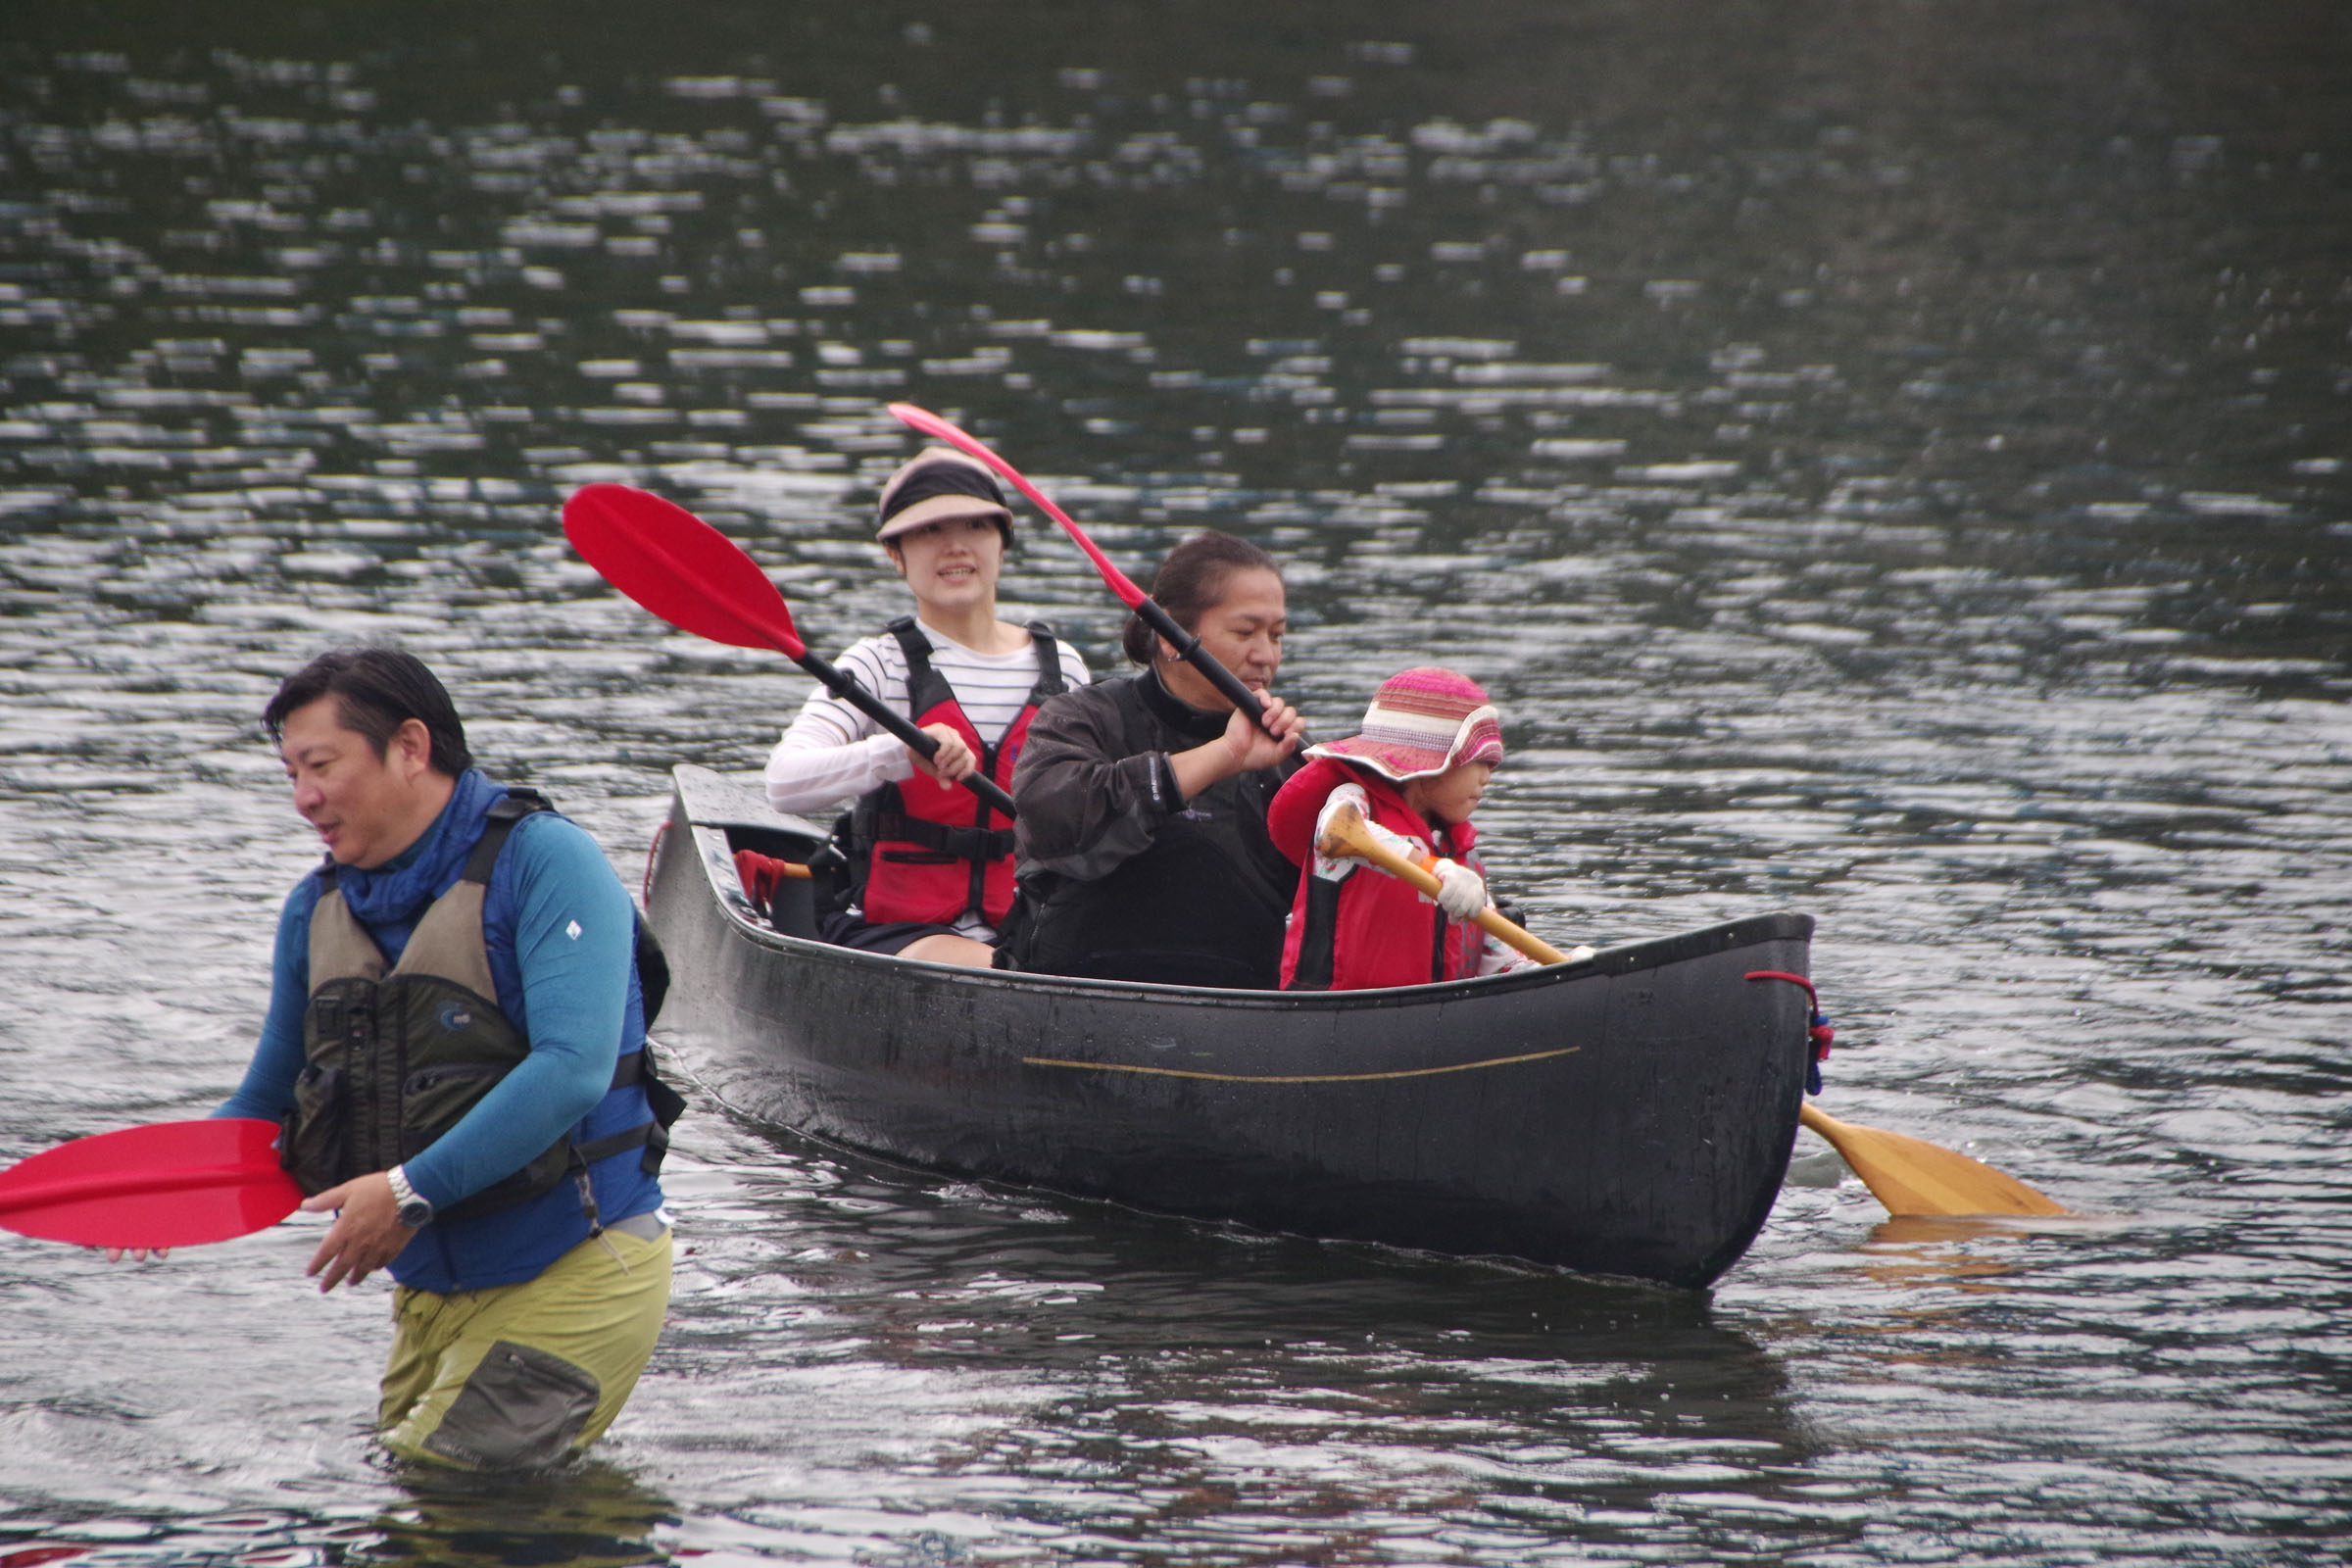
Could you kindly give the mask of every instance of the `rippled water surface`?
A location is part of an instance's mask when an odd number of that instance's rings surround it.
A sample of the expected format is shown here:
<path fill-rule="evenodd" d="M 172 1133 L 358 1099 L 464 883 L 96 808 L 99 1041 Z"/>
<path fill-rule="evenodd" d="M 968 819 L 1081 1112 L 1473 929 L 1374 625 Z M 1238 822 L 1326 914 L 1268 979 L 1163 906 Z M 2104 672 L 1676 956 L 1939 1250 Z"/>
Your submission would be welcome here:
<path fill-rule="evenodd" d="M 1132 570 L 1200 524 L 1248 533 L 1289 564 L 1298 624 L 1284 684 L 1326 734 L 1345 731 L 1381 675 L 1431 658 L 1477 674 L 1503 705 L 1512 759 L 1482 816 L 1500 882 L 1553 939 L 1620 941 L 1780 906 L 1819 917 L 1814 970 L 1841 1029 L 1825 1106 L 1973 1152 L 2097 1217 L 2034 1225 L 1898 1221 L 1809 1156 L 1751 1253 L 1708 1298 L 1211 1230 L 872 1167 L 698 1103 L 668 1173 L 685 1252 L 664 1347 L 596 1462 L 566 1476 L 462 1488 L 395 1474 L 368 1442 L 385 1298 L 304 1289 L 305 1222 L 139 1267 L 0 1236 L 0 1564 L 77 1546 L 86 1563 L 834 1561 L 870 1563 L 2335 1562 L 2352 1524 L 2352 1175 L 2347 1174 L 2352 720 L 2352 41 L 2334 5 L 1990 4 L 935 5 L 99 8 L 20 2 L 0 27 L 0 1155 L 217 1103 L 251 1049 L 276 901 L 312 858 L 252 717 L 285 668 L 332 642 L 395 639 L 442 669 L 496 768 L 558 794 L 633 883 L 674 761 L 754 767 L 806 684 L 778 661 L 695 641 L 621 602 L 562 547 L 555 509 L 582 481 L 620 478 L 673 495 L 750 546 L 820 647 L 865 632 L 904 603 L 867 542 L 873 483 L 913 447 L 881 405 L 903 397 L 966 422 L 1057 497 Z M 1067 544 L 1027 523 L 1008 587 L 1107 667 L 1117 607 Z"/>

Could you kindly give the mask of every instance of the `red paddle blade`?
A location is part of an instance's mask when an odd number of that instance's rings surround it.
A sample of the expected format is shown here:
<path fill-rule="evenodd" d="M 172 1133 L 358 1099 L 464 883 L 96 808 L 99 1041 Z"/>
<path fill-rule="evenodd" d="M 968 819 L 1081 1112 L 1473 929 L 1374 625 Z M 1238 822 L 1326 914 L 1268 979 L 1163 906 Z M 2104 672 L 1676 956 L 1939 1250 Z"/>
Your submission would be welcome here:
<path fill-rule="evenodd" d="M 74 1140 L 24 1159 L 0 1174 L 0 1226 L 30 1236 L 93 1247 L 148 1249 L 190 1246 L 228 1239 L 272 1225 L 296 1208 L 304 1194 L 278 1161 L 275 1122 L 248 1118 L 219 1118 L 143 1125 Z"/>
<path fill-rule="evenodd" d="M 891 403 L 888 412 L 918 432 L 947 442 L 992 467 L 1048 515 L 1055 520 L 1091 560 L 1107 585 L 1132 609 L 1147 596 L 1091 540 L 1070 517 L 992 449 L 941 416 L 907 403 Z"/>
<path fill-rule="evenodd" d="M 614 483 L 598 483 L 581 488 L 564 505 L 564 529 L 574 549 L 612 584 L 647 610 L 680 629 L 731 646 L 779 650 L 796 660 L 806 653 L 781 595 L 758 564 L 736 544 L 692 513 L 651 493 Z"/>

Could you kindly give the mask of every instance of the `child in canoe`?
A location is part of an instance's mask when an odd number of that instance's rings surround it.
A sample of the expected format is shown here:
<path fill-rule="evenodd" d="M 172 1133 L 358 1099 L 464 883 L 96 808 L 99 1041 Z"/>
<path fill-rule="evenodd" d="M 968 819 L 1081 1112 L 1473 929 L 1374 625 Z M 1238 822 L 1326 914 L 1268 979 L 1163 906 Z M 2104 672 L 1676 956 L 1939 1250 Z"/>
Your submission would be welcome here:
<path fill-rule="evenodd" d="M 1268 809 L 1271 842 L 1301 869 L 1286 939 L 1280 981 L 1285 989 L 1364 989 L 1460 978 L 1527 962 L 1504 949 L 1491 949 L 1475 917 L 1489 903 L 1470 819 L 1503 752 L 1497 712 L 1479 686 L 1449 669 L 1417 666 L 1382 683 L 1355 737 L 1308 747 L 1309 763 L 1284 784 Z M 1434 906 L 1414 889 L 1353 858 L 1325 857 L 1315 849 L 1334 813 L 1351 805 L 1390 848 L 1432 872 L 1442 885 Z"/>

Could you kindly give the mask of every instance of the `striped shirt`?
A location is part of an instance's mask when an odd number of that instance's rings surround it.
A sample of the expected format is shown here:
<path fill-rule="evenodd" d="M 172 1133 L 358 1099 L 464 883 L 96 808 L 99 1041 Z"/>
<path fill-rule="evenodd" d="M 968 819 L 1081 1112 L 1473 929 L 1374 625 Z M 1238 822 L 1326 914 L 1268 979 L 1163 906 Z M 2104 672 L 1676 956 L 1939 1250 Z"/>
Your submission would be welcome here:
<path fill-rule="evenodd" d="M 820 686 L 808 698 L 770 755 L 764 771 L 769 804 L 780 811 L 808 812 L 852 800 L 886 782 L 897 782 L 911 776 L 915 765 L 905 745 L 853 706 Z M 929 642 L 933 665 L 947 681 L 975 732 L 989 745 L 998 744 L 1017 716 L 1038 677 L 1034 643 L 1006 655 L 984 655 L 917 622 L 916 630 Z M 902 715 L 908 712 L 908 665 L 896 638 L 886 632 L 855 642 L 836 656 L 834 662 Z M 1056 639 L 1065 683 L 1074 687 L 1091 680 L 1085 662 L 1067 641 Z"/>

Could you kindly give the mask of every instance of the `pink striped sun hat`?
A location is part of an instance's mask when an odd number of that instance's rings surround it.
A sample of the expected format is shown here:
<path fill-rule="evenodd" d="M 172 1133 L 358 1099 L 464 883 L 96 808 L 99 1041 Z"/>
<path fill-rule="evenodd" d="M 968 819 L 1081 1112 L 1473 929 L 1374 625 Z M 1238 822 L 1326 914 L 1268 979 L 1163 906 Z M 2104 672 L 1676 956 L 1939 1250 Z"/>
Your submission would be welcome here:
<path fill-rule="evenodd" d="M 1404 670 L 1383 682 L 1369 706 L 1359 735 L 1308 748 L 1308 755 L 1338 757 L 1360 762 L 1396 781 L 1437 774 L 1461 763 L 1473 761 L 1500 762 L 1503 754 L 1498 715 L 1481 687 L 1464 676 L 1443 667 L 1425 666 Z"/>

